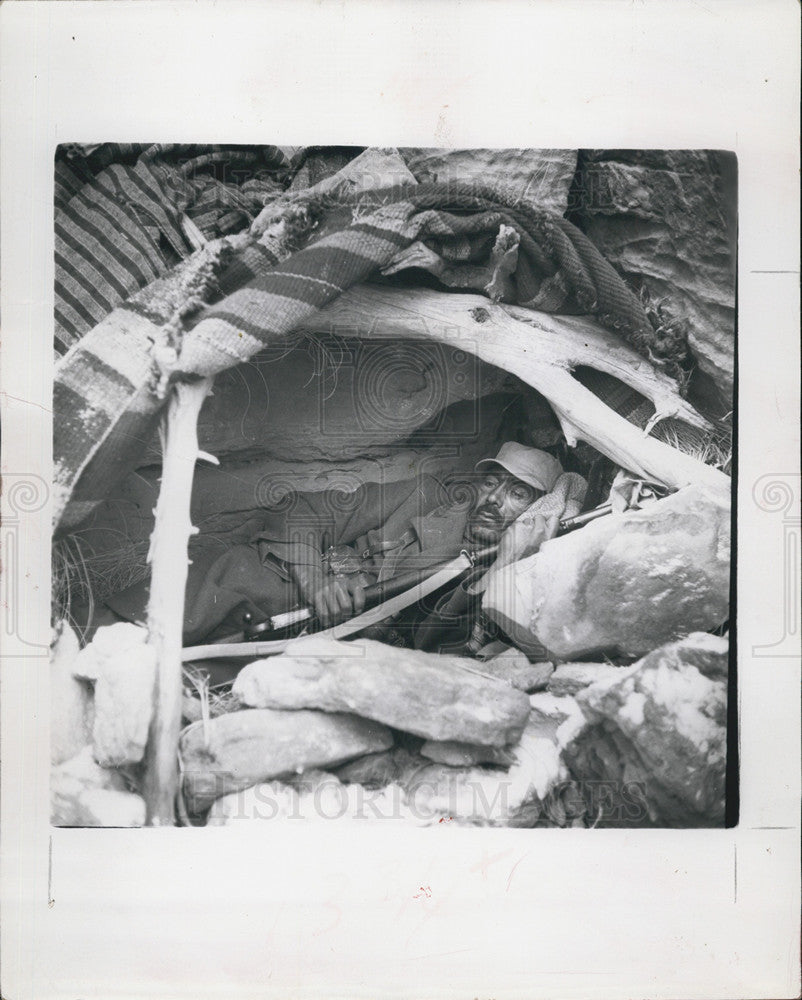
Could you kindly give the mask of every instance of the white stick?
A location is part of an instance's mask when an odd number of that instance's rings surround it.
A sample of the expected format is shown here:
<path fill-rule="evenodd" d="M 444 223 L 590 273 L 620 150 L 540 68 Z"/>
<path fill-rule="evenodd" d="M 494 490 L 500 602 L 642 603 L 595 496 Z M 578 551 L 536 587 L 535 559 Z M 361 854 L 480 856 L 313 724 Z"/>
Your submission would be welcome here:
<path fill-rule="evenodd" d="M 211 387 L 212 379 L 204 379 L 194 383 L 181 383 L 174 387 L 168 406 L 161 486 L 157 504 L 149 558 L 151 563 L 151 586 L 147 614 L 148 642 L 156 651 L 158 664 L 153 715 L 145 759 L 144 795 L 147 809 L 147 824 L 153 826 L 173 825 L 175 800 L 178 786 L 177 750 L 180 731 L 182 694 L 182 639 L 185 589 L 188 569 L 188 540 L 194 530 L 190 520 L 190 503 L 195 463 L 198 456 L 197 420 L 203 402 Z"/>

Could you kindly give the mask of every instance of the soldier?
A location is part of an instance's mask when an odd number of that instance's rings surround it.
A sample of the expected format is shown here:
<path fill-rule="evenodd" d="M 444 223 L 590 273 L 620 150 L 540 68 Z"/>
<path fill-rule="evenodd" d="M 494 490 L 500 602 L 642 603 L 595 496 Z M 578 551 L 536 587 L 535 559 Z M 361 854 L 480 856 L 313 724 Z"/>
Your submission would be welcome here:
<path fill-rule="evenodd" d="M 563 472 L 559 462 L 546 452 L 507 441 L 494 458 L 479 461 L 467 495 L 447 497 L 440 482 L 428 476 L 415 482 L 385 485 L 367 484 L 350 494 L 312 493 L 295 495 L 279 509 L 267 511 L 260 533 L 247 545 L 234 546 L 207 570 L 191 566 L 187 590 L 185 634 L 187 645 L 241 631 L 244 623 L 263 620 L 303 603 L 312 605 L 324 625 L 362 611 L 365 585 L 456 557 L 461 550 L 499 544 L 495 566 L 513 562 L 537 551 L 542 543 L 556 534 L 560 519 L 579 513 L 587 485 L 580 475 Z M 438 601 L 416 607 L 375 637 L 431 650 L 471 652 L 493 632 L 477 621 L 478 592 L 475 579 L 436 596 Z"/>

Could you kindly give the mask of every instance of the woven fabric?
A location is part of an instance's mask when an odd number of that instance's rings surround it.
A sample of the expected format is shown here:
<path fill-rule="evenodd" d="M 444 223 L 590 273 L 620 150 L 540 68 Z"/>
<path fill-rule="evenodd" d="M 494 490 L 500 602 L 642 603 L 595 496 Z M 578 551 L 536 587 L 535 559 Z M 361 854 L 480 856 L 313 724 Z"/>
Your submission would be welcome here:
<path fill-rule="evenodd" d="M 86 153 L 79 147 L 65 147 L 56 161 L 55 223 L 55 345 L 57 355 L 62 355 L 118 305 L 197 249 L 187 232 L 187 217 L 206 241 L 243 228 L 257 215 L 266 201 L 282 189 L 275 176 L 290 165 L 275 147 L 258 152 L 233 148 L 160 145 L 145 146 L 105 144 Z"/>
<path fill-rule="evenodd" d="M 644 336 L 651 327 L 637 299 L 590 242 L 568 221 L 513 198 L 506 191 L 433 184 L 361 195 L 350 202 L 305 204 L 303 217 L 313 221 L 311 232 L 293 253 L 300 234 L 290 226 L 299 209 L 291 204 L 285 207 L 286 241 L 244 241 L 214 258 L 212 279 L 205 282 L 207 304 L 198 307 L 197 295 L 189 296 L 192 259 L 114 309 L 65 355 L 57 370 L 54 398 L 55 414 L 56 521 L 66 528 L 74 525 L 66 504 L 85 513 L 87 501 L 100 500 L 134 462 L 146 444 L 164 399 L 159 397 L 151 348 L 163 339 L 164 326 L 180 320 L 182 342 L 173 378 L 213 375 L 247 360 L 266 346 L 288 336 L 303 320 L 385 266 L 400 250 L 419 240 L 471 260 L 482 241 L 490 248 L 501 224 L 515 228 L 519 238 L 518 262 L 510 286 L 516 303 L 547 311 L 590 312 L 631 340 Z M 160 222 L 167 230 L 173 221 L 163 208 Z M 195 305 L 181 309 L 182 294 Z"/>

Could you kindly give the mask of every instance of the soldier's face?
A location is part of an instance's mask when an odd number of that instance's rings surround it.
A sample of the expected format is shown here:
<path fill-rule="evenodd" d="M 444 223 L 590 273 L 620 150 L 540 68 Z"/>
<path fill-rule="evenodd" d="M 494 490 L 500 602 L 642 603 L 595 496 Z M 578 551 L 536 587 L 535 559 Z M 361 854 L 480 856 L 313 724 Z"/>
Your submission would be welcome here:
<path fill-rule="evenodd" d="M 540 491 L 518 479 L 499 467 L 491 468 L 479 483 L 477 495 L 469 517 L 466 529 L 466 538 L 473 542 L 479 542 L 490 545 L 498 541 L 503 531 L 541 495 Z"/>

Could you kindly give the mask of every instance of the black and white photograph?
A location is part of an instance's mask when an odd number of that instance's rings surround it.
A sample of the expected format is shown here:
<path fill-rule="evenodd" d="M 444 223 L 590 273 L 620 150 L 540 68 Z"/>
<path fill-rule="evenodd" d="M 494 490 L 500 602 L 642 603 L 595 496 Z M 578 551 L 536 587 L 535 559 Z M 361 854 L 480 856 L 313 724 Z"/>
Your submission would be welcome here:
<path fill-rule="evenodd" d="M 58 146 L 55 161 L 55 307 L 54 454 L 58 511 L 53 553 L 54 681 L 52 823 L 65 826 L 227 825 L 246 820 L 390 821 L 524 827 L 719 827 L 737 821 L 737 745 L 730 730 L 731 550 L 737 164 L 732 152 L 701 150 L 469 149 L 103 144 Z"/>
<path fill-rule="evenodd" d="M 0 912 L 0 995 L 11 1000 L 631 1000 L 790 1000 L 799 996 L 802 617 L 800 582 L 800 7 L 792 0 L 277 0 L 8 0 L 0 5 Z"/>

